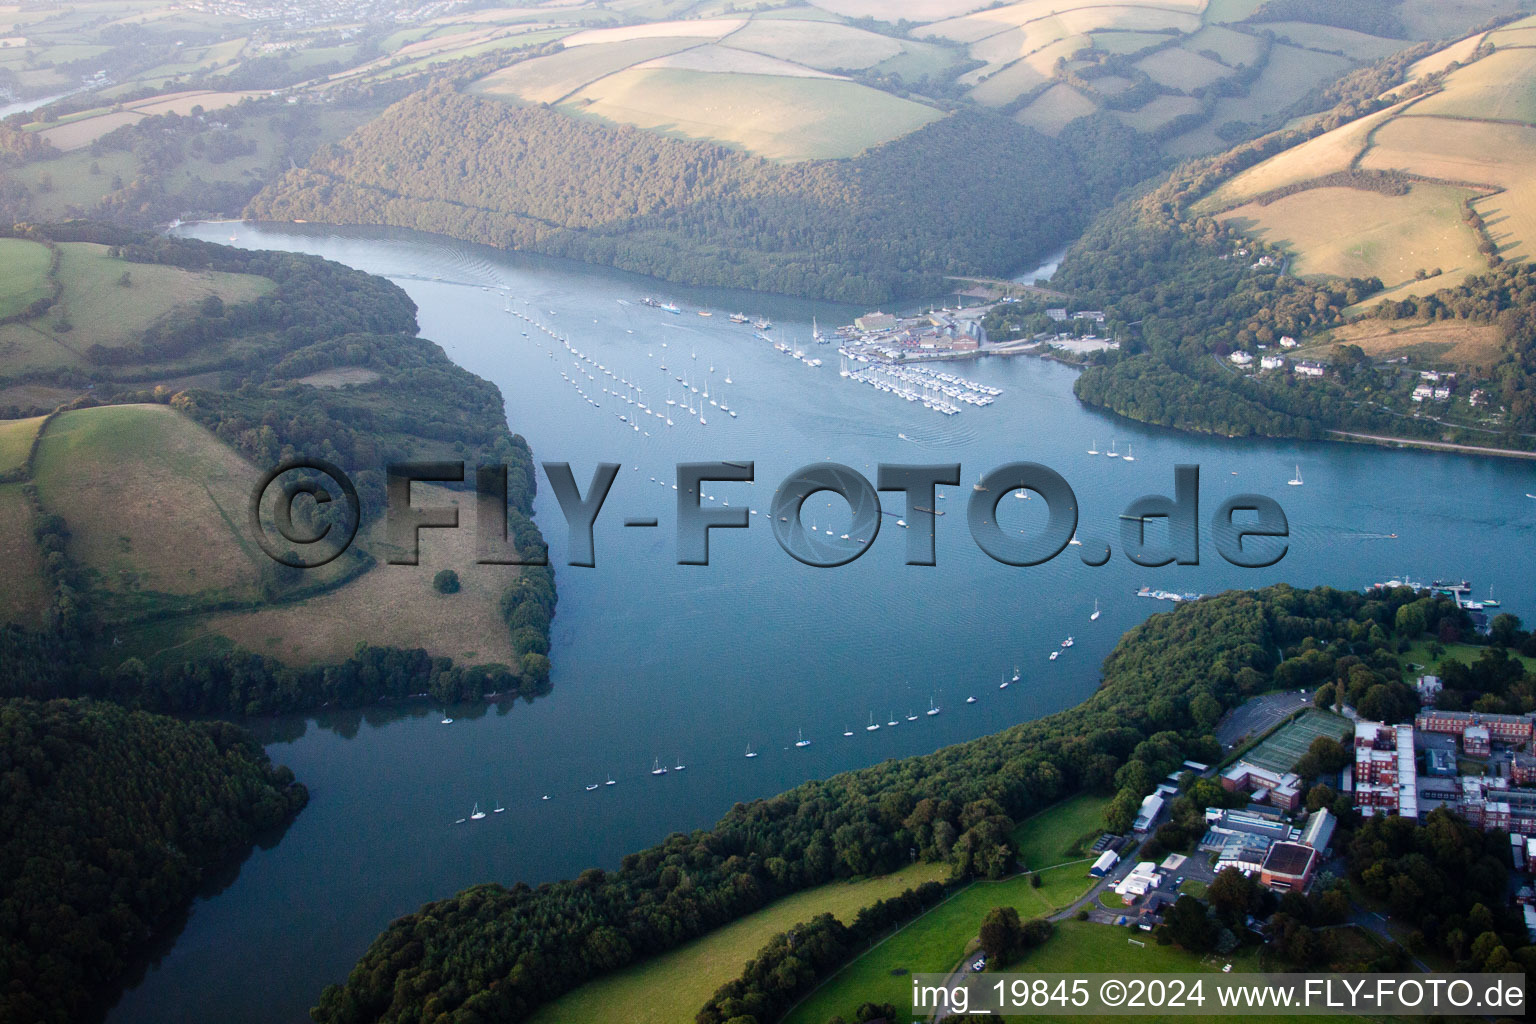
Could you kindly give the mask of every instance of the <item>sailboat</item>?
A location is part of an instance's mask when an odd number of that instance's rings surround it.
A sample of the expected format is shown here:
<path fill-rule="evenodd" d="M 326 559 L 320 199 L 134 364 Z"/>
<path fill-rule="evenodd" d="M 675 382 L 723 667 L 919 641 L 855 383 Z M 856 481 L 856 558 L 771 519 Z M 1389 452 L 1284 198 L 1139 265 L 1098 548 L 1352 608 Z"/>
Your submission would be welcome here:
<path fill-rule="evenodd" d="M 1090 447 L 1087 451 L 1087 454 L 1092 455 L 1098 455 L 1099 453 L 1096 446 L 1096 439 L 1090 442 Z"/>
<path fill-rule="evenodd" d="M 978 481 L 973 486 L 973 491 L 978 492 L 985 492 L 989 489 L 984 485 L 984 476 L 980 474 L 978 476 Z"/>
<path fill-rule="evenodd" d="M 499 814 L 505 812 L 505 807 L 498 802 L 497 806 L 493 809 L 493 813 Z"/>
<path fill-rule="evenodd" d="M 999 685 L 999 689 L 1005 689 L 1010 685 L 1010 681 L 1007 678 L 1005 673 L 1001 678 L 1002 680 Z"/>
<path fill-rule="evenodd" d="M 589 792 L 597 790 L 599 788 L 599 784 L 589 784 L 584 788 Z"/>
<path fill-rule="evenodd" d="M 444 714 L 441 720 L 440 724 L 446 725 L 453 723 L 453 718 L 448 715 L 444 709 Z"/>
<path fill-rule="evenodd" d="M 616 780 L 613 779 L 611 775 L 609 775 L 605 784 L 605 786 L 611 786 L 616 785 Z"/>
<path fill-rule="evenodd" d="M 1093 612 L 1090 617 L 1090 621 L 1096 621 L 1101 615 L 1098 603 L 1099 601 L 1095 600 L 1095 607 Z"/>
<path fill-rule="evenodd" d="M 477 803 L 475 803 L 472 812 L 470 816 L 470 820 L 479 820 L 486 817 L 486 812 L 480 810 Z"/>
<path fill-rule="evenodd" d="M 1125 462 L 1135 461 L 1135 458 L 1132 452 L 1132 446 L 1128 444 L 1127 452 L 1123 458 Z"/>
<path fill-rule="evenodd" d="M 1016 683 L 1020 681 L 1020 671 L 1018 665 L 1015 664 L 1011 681 Z"/>
<path fill-rule="evenodd" d="M 1303 482 L 1299 467 L 1297 463 L 1295 477 L 1287 482 L 1291 486 L 1302 486 Z"/>
<path fill-rule="evenodd" d="M 893 727 L 900 725 L 900 720 L 893 711 L 890 719 L 886 725 Z"/>
<path fill-rule="evenodd" d="M 1489 596 L 1481 603 L 1486 607 L 1500 607 L 1500 601 L 1493 596 L 1493 588 L 1490 584 Z"/>
<path fill-rule="evenodd" d="M 928 716 L 935 716 L 939 714 L 941 710 L 940 708 L 936 706 L 931 697 L 930 702 L 930 707 L 926 714 Z"/>
<path fill-rule="evenodd" d="M 654 776 L 659 776 L 667 773 L 667 769 L 659 764 L 659 757 L 653 761 L 653 768 L 650 773 Z"/>
<path fill-rule="evenodd" d="M 753 751 L 751 745 L 748 743 L 746 750 L 745 757 L 750 759 L 758 756 L 757 752 Z"/>
<path fill-rule="evenodd" d="M 1119 454 L 1115 449 L 1115 444 L 1112 440 L 1109 450 L 1105 453 L 1108 458 L 1118 458 Z"/>
<path fill-rule="evenodd" d="M 855 733 L 850 729 L 845 729 L 842 736 L 848 737 L 852 737 Z"/>
<path fill-rule="evenodd" d="M 801 748 L 811 745 L 811 741 L 807 740 L 803 737 L 803 730 L 797 730 L 797 734 L 798 738 L 795 744 L 796 747 Z"/>
<path fill-rule="evenodd" d="M 682 763 L 680 759 L 674 766 L 673 771 L 679 771 L 686 770 L 687 766 L 686 764 Z"/>
<path fill-rule="evenodd" d="M 967 697 L 965 703 L 972 704 L 977 702 L 977 698 L 973 695 Z"/>
<path fill-rule="evenodd" d="M 906 716 L 906 720 L 910 722 L 917 720 L 919 716 L 915 713 L 909 710 L 909 714 Z"/>
<path fill-rule="evenodd" d="M 866 731 L 871 732 L 876 731 L 880 728 L 879 724 L 874 721 L 872 711 L 870 714 L 870 722 L 866 727 Z"/>

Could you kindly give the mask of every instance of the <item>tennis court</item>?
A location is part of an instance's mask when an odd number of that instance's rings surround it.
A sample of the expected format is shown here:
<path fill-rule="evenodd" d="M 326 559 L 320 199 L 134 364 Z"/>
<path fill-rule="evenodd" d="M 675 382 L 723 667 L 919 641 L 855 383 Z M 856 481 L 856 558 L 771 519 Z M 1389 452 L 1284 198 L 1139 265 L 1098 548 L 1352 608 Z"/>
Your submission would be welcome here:
<path fill-rule="evenodd" d="M 1319 735 L 1339 739 L 1352 731 L 1349 721 L 1339 716 L 1314 709 L 1305 712 L 1293 722 L 1283 727 L 1244 756 L 1243 760 L 1260 767 L 1281 773 L 1290 771 Z"/>

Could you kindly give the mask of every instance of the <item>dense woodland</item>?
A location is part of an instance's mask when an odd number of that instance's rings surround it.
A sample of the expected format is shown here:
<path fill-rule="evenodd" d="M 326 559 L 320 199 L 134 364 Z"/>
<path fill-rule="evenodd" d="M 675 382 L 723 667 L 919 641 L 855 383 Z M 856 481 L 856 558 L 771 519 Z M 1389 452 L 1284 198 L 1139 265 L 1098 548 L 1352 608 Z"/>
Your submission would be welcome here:
<path fill-rule="evenodd" d="M 608 265 L 678 282 L 738 287 L 863 303 L 943 292 L 942 274 L 1001 276 L 1077 234 L 1091 212 L 1152 169 L 1151 156 L 1131 131 L 1106 118 L 1084 120 L 1053 139 L 997 115 L 964 110 L 852 159 L 777 164 L 721 146 L 575 118 L 541 107 L 516 107 L 459 93 L 442 84 L 411 96 L 258 196 L 246 212 L 255 219 L 394 225 Z"/>
<path fill-rule="evenodd" d="M 261 747 L 242 729 L 223 723 L 188 723 L 92 701 L 0 700 L 0 1021 L 63 1023 L 82 1019 L 168 916 L 187 902 L 210 871 L 247 849 L 256 836 L 281 826 L 303 807 L 308 795 L 288 769 L 271 767 Z"/>
<path fill-rule="evenodd" d="M 895 761 L 805 784 L 771 799 L 739 804 L 711 829 L 671 836 L 661 845 L 627 856 L 617 871 L 588 870 L 574 880 L 537 887 L 481 885 L 399 919 L 377 940 L 343 985 L 327 988 L 314 1015 L 323 1024 L 418 1021 L 427 1010 L 477 1019 L 522 1020 L 543 1003 L 587 980 L 694 938 L 791 892 L 838 878 L 888 872 L 910 862 L 911 850 L 924 860 L 949 863 L 956 878 L 1004 875 L 1020 866 L 1009 836 L 1015 822 L 1075 791 L 1113 794 L 1108 827 L 1127 828 L 1141 797 L 1187 756 L 1214 762 L 1221 751 L 1211 731 L 1225 710 L 1272 686 L 1303 686 L 1340 676 L 1362 687 L 1360 698 L 1388 710 L 1404 686 L 1394 657 L 1399 608 L 1414 607 L 1404 628 L 1424 623 L 1449 639 L 1463 634 L 1465 617 L 1447 603 L 1402 590 L 1364 595 L 1325 588 L 1307 592 L 1281 586 L 1255 592 L 1232 592 L 1157 615 L 1128 632 L 1105 663 L 1101 689 L 1078 707 L 925 756 Z"/>
<path fill-rule="evenodd" d="M 507 465 L 510 537 L 527 559 L 546 552 L 531 516 L 537 478 L 525 439 L 510 433 L 499 389 L 454 364 L 439 346 L 416 337 L 415 304 L 391 282 L 316 257 L 239 249 L 90 223 L 21 229 L 29 238 L 105 243 L 125 261 L 260 275 L 277 282 L 274 291 L 251 302 L 228 306 L 215 300 L 165 317 L 133 344 L 97 353 L 92 370 L 37 373 L 14 379 L 93 389 L 73 405 L 164 401 L 201 423 L 260 467 L 300 455 L 328 459 L 353 476 L 367 516 L 380 517 L 384 502 L 384 467 L 393 461 L 428 458 L 463 459 L 471 483 L 475 464 Z M 40 513 L 34 538 L 45 553 L 52 597 L 49 630 L 0 627 L 0 696 L 113 698 L 131 706 L 186 713 L 252 715 L 315 707 L 328 702 L 348 706 L 427 693 L 443 703 L 508 692 L 530 697 L 548 690 L 548 635 L 556 603 L 553 573 L 547 566 L 524 566 L 499 601 L 519 663 L 466 668 L 418 650 L 366 647 L 341 664 L 294 667 L 244 651 L 153 664 L 115 658 L 103 647 L 105 621 L 91 596 L 89 576 L 69 558 L 68 509 Z M 318 388 L 298 381 L 311 373 L 342 366 L 372 370 L 379 379 L 347 388 Z M 155 381 L 193 369 L 218 372 L 218 383 L 177 390 L 155 386 Z M 301 599 L 306 594 L 276 568 L 270 600 Z"/>

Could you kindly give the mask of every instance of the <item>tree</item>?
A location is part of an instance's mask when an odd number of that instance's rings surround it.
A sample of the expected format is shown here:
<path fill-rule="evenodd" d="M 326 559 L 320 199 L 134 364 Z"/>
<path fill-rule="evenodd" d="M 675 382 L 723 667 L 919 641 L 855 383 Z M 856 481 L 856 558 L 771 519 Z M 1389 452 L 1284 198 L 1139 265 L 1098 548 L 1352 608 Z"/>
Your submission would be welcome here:
<path fill-rule="evenodd" d="M 457 593 L 461 588 L 460 580 L 457 573 L 451 569 L 443 569 L 434 576 L 433 586 L 439 593 L 447 595 Z"/>
<path fill-rule="evenodd" d="M 1331 681 L 1317 688 L 1314 693 L 1313 702 L 1316 707 L 1323 709 L 1333 708 L 1337 700 L 1337 689 Z"/>
<path fill-rule="evenodd" d="M 1007 963 L 1016 953 L 1022 940 L 1022 927 L 1017 910 L 1012 907 L 995 907 L 985 916 L 979 932 L 980 944 L 990 958 L 999 963 Z"/>
<path fill-rule="evenodd" d="M 1238 869 L 1229 867 L 1219 872 L 1209 886 L 1206 896 L 1212 909 L 1229 921 L 1241 922 L 1256 904 L 1260 896 L 1258 884 Z"/>
<path fill-rule="evenodd" d="M 1191 952 L 1207 952 L 1213 948 L 1216 936 L 1216 925 L 1209 919 L 1206 906 L 1193 896 L 1184 893 L 1165 914 L 1164 927 L 1175 943 Z"/>

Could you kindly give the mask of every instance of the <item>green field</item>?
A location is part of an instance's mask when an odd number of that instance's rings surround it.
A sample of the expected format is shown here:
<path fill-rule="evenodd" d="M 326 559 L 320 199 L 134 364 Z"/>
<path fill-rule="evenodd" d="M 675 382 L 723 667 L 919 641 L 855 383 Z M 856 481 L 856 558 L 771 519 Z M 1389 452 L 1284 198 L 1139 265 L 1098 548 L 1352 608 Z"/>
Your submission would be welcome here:
<path fill-rule="evenodd" d="M 1328 712 L 1309 709 L 1292 722 L 1285 725 L 1243 756 L 1243 760 L 1263 768 L 1282 773 L 1290 771 L 1316 738 L 1324 735 L 1339 739 L 1350 732 L 1350 723 L 1342 717 Z"/>
<path fill-rule="evenodd" d="M 891 1002 L 900 1007 L 911 1007 L 909 972 L 947 972 L 966 954 L 987 912 L 998 906 L 1014 906 L 1024 920 L 1045 916 L 1069 904 L 1088 890 L 1091 881 L 1076 864 L 1042 872 L 1045 883 L 1040 889 L 1032 888 L 1026 875 L 998 882 L 977 882 L 891 936 L 826 981 L 787 1016 L 782 1024 L 822 1024 L 838 1013 L 851 1020 L 857 1006 L 866 1001 Z"/>
<path fill-rule="evenodd" d="M 720 74 L 673 69 L 631 69 L 604 78 L 579 91 L 560 109 L 663 132 L 726 143 L 767 158 L 784 161 L 851 157 L 873 146 L 903 136 L 942 116 L 936 109 L 850 81 L 743 74 Z"/>
<path fill-rule="evenodd" d="M 1388 288 L 1404 285 L 1414 289 L 1416 271 L 1441 268 L 1446 276 L 1418 289 L 1448 287 L 1467 273 L 1486 269 L 1486 263 L 1477 250 L 1477 237 L 1461 218 L 1459 204 L 1469 193 L 1466 189 L 1420 183 L 1412 185 L 1404 196 L 1396 196 L 1342 187 L 1316 188 L 1286 196 L 1267 205 L 1247 204 L 1222 215 L 1245 234 L 1282 247 L 1296 256 L 1291 272 L 1304 277 L 1311 275 L 1379 277 Z"/>
<path fill-rule="evenodd" d="M 667 1024 L 690 1020 L 720 985 L 738 976 L 742 968 L 773 936 L 822 913 L 830 913 L 845 923 L 851 923 L 860 909 L 931 880 L 939 882 L 948 871 L 940 864 L 918 864 L 888 876 L 828 884 L 790 896 L 679 948 L 590 983 L 544 1006 L 532 1019 L 530 1024 L 584 1024 L 588 1022 L 624 1020 L 630 1024 Z"/>
<path fill-rule="evenodd" d="M 24 465 L 37 431 L 45 417 L 40 416 L 25 419 L 0 421 L 0 475 L 7 474 L 19 469 Z"/>
<path fill-rule="evenodd" d="M 32 534 L 33 524 L 30 504 L 22 493 L 23 483 L 0 484 L 0 558 L 5 566 L 5 585 L 0 587 L 0 624 L 13 623 L 35 628 L 43 625 L 43 618 L 48 602 L 48 589 L 42 571 L 41 554 Z"/>
<path fill-rule="evenodd" d="M 0 238 L 0 317 L 12 316 L 25 311 L 32 303 L 49 296 L 48 272 L 52 255 L 47 247 L 37 242 L 13 238 Z"/>
<path fill-rule="evenodd" d="M 1089 856 L 1080 846 L 1082 840 L 1093 838 L 1105 830 L 1103 814 L 1110 801 L 1108 797 L 1089 794 L 1082 794 L 1066 800 L 1019 823 L 1012 834 L 1023 863 L 1029 870 L 1040 870 Z"/>
<path fill-rule="evenodd" d="M 70 528 L 69 555 L 94 577 L 95 584 L 109 608 L 126 613 L 158 607 L 162 598 L 234 599 L 257 597 L 259 554 L 244 538 L 245 505 L 258 473 L 206 430 L 165 405 L 131 405 L 74 410 L 57 416 L 43 436 L 32 472 L 43 508 L 64 516 Z"/>
<path fill-rule="evenodd" d="M 84 243 L 62 243 L 58 277 L 63 287 L 59 301 L 46 314 L 29 322 L 0 326 L 0 356 L 9 372 L 85 364 L 84 352 L 94 345 L 113 347 L 138 338 L 155 321 L 175 309 L 217 294 L 228 304 L 250 301 L 275 287 L 270 280 L 256 276 L 209 271 L 189 271 L 178 268 L 131 262 L 110 257 L 106 246 Z M 125 272 L 130 275 L 131 286 L 125 287 L 118 283 Z"/>
<path fill-rule="evenodd" d="M 1438 645 L 1445 649 L 1438 657 L 1432 654 L 1430 648 L 1437 642 L 1425 639 L 1414 642 L 1407 651 L 1399 656 L 1399 661 L 1403 668 L 1406 680 L 1411 684 L 1419 674 L 1434 674 L 1436 666 L 1445 660 L 1454 660 L 1468 665 L 1478 660 L 1488 648 L 1467 644 Z M 1514 651 L 1508 651 L 1509 656 L 1518 659 L 1530 671 L 1536 671 L 1536 658 L 1527 657 Z M 1410 666 L 1420 666 L 1416 670 Z"/>

